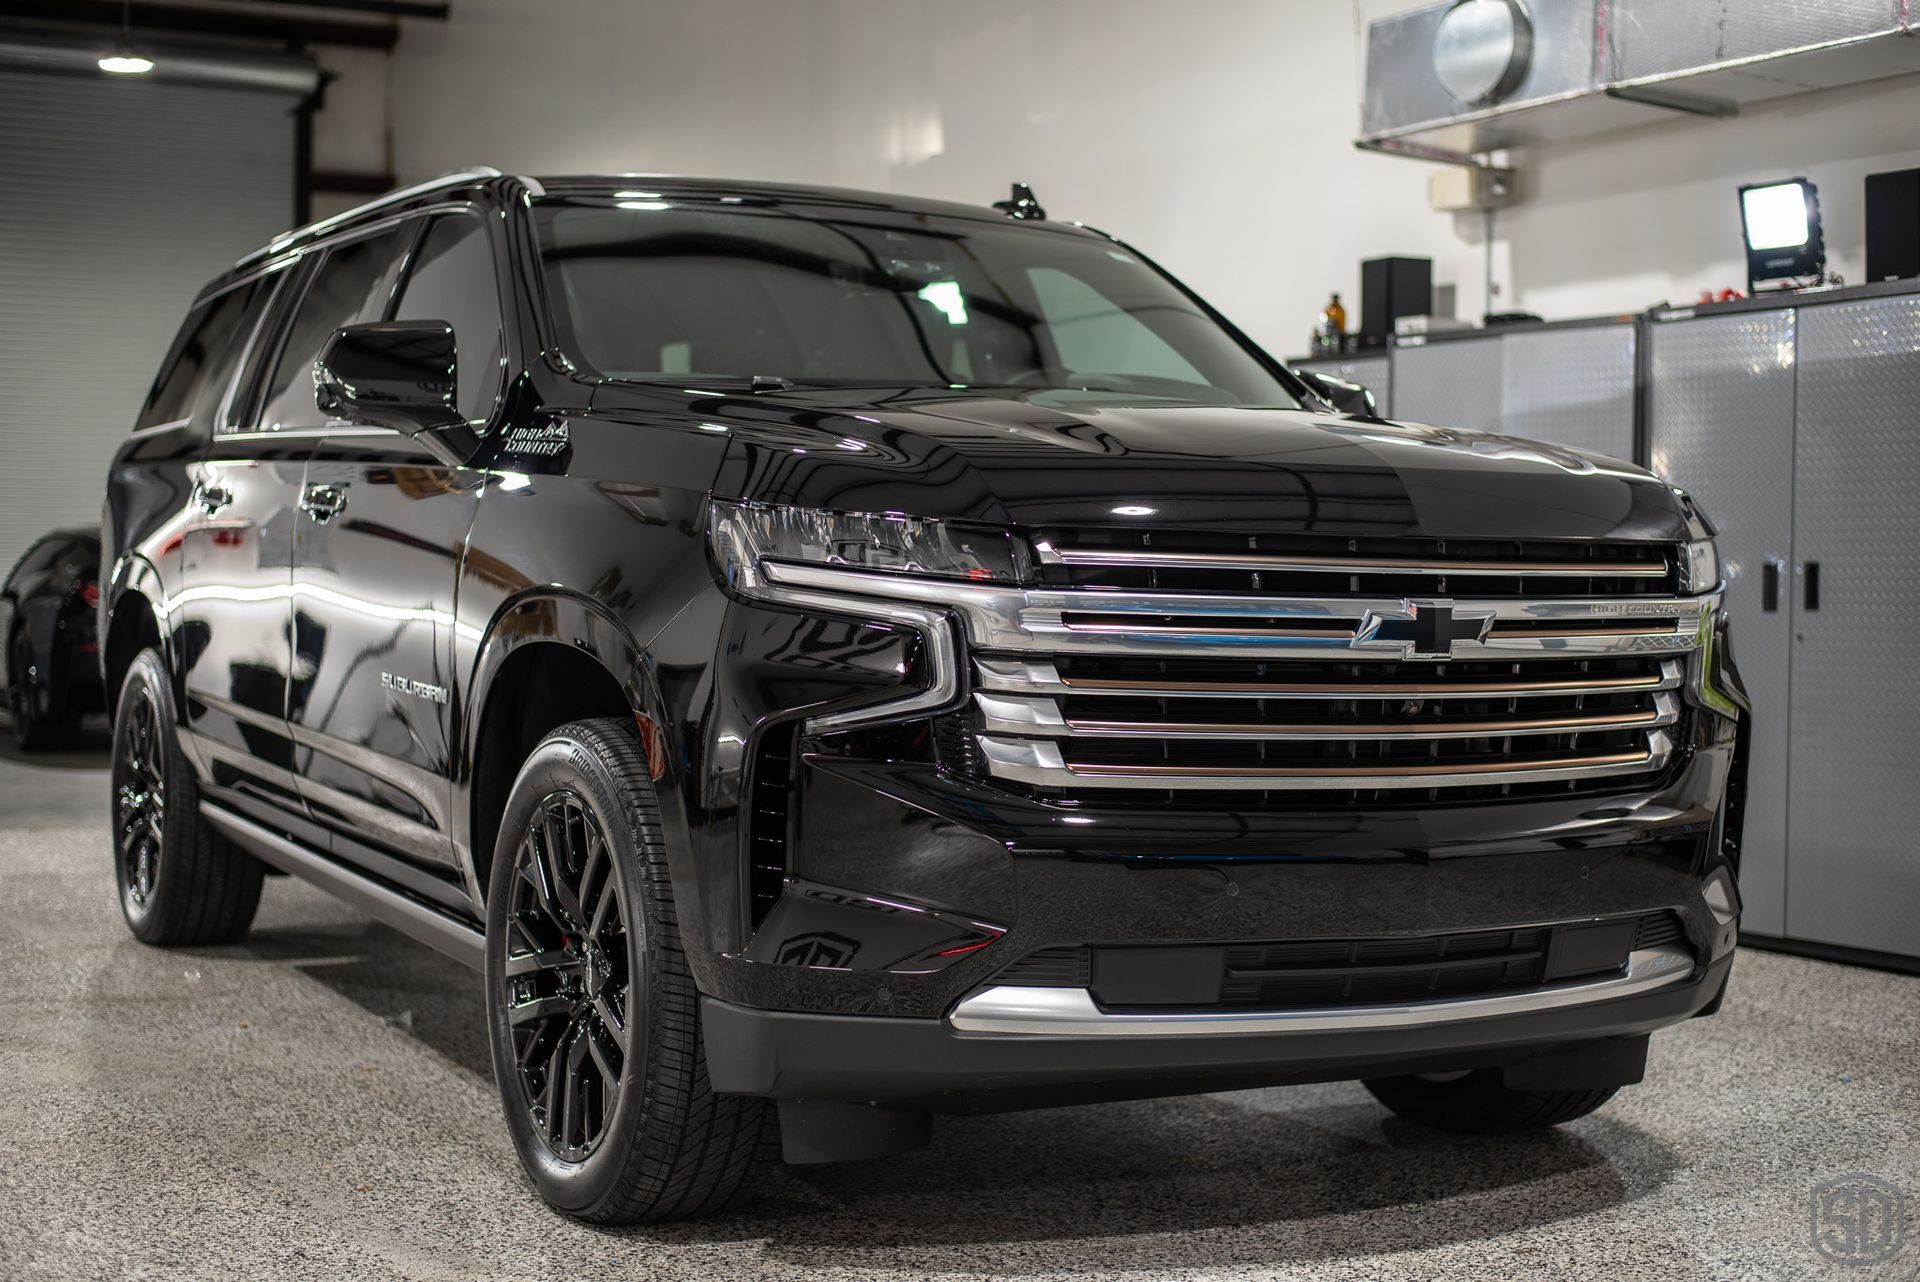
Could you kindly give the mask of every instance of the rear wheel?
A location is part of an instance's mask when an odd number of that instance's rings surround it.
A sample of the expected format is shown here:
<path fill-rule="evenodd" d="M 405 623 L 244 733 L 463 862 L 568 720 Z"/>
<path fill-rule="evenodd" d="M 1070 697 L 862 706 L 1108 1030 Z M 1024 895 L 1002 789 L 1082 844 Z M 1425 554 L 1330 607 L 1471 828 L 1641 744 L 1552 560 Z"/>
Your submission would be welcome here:
<path fill-rule="evenodd" d="M 201 945 L 233 942 L 247 934 L 258 904 L 265 867 L 208 824 L 200 813 L 196 778 L 178 745 L 174 702 L 162 659 L 149 648 L 135 657 L 119 695 L 114 724 L 111 779 L 115 871 L 123 913 L 135 937 L 154 945 Z"/>
<path fill-rule="evenodd" d="M 737 1195 L 764 1158 L 771 1111 L 764 1100 L 714 1094 L 706 1073 L 696 990 L 681 950 L 655 794 L 633 727 L 617 719 L 565 725 L 539 744 L 523 767 L 507 801 L 489 880 L 487 974 L 491 1051 L 506 1118 L 523 1164 L 542 1196 L 558 1209 L 601 1224 L 678 1218 L 712 1212 Z"/>
<path fill-rule="evenodd" d="M 1382 1104 L 1406 1119 L 1438 1129 L 1463 1133 L 1509 1133 L 1550 1127 L 1588 1115 L 1609 1101 L 1619 1088 L 1561 1091 L 1517 1090 L 1505 1086 L 1500 1069 L 1484 1069 L 1465 1073 L 1395 1077 L 1365 1080 L 1364 1085 Z"/>
<path fill-rule="evenodd" d="M 16 627 L 9 639 L 7 692 L 12 733 L 17 746 L 24 751 L 40 751 L 66 746 L 76 738 L 77 720 L 53 703 L 50 695 L 48 708 L 41 710 L 29 675 L 35 665 L 30 640 L 24 627 Z"/>

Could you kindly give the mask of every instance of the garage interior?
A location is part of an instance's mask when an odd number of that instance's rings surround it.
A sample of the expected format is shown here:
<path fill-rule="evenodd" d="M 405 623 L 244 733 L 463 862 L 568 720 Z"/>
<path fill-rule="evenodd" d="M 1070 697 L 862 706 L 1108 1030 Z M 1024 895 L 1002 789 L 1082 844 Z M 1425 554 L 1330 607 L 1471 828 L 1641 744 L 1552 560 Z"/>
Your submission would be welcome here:
<path fill-rule="evenodd" d="M 1809 1241 L 1809 1199 L 1819 1182 L 1860 1172 L 1920 1199 L 1920 670 L 1899 657 L 1920 616 L 1920 22 L 1897 0 L 1534 0 L 1525 71 L 1464 104 L 1435 67 L 1436 31 L 1456 0 L 974 0 L 570 0 L 0 0 L 0 568 L 24 561 L 50 530 L 98 525 L 104 477 L 197 290 L 260 244 L 393 190 L 483 163 L 508 174 L 671 173 L 764 178 L 989 203 L 1027 182 L 1053 218 L 1085 222 L 1141 247 L 1287 365 L 1361 386 L 1384 419 L 1495 433 L 1635 463 L 1694 495 L 1715 526 L 1740 669 L 1753 703 L 1737 964 L 1723 1008 L 1654 1038 L 1645 1081 L 1591 1119 L 1517 1138 L 1439 1136 L 1387 1115 L 1353 1082 L 942 1120 L 928 1150 L 864 1163 L 785 1170 L 740 1208 L 691 1223 L 605 1231 L 548 1212 L 524 1181 L 501 1123 L 474 973 L 290 876 L 269 879 L 253 934 L 239 945 L 162 952 L 126 936 L 108 854 L 108 718 L 92 711 L 76 744 L 29 753 L 0 736 L 0 1078 L 0 1278 L 1812 1277 L 1842 1268 Z M 1744 192 L 1805 189 L 1809 222 L 1793 279 L 1766 276 Z M 1919 1224 L 1904 1246 L 1855 1276 L 1914 1277 Z"/>

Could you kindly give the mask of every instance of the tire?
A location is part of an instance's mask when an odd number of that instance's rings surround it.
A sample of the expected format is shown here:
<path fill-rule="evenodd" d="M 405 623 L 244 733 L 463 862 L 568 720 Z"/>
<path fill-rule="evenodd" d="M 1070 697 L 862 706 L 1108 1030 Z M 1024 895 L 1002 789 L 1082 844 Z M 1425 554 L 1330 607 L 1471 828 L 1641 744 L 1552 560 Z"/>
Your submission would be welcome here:
<path fill-rule="evenodd" d="M 113 729 L 111 807 L 117 887 L 124 916 L 135 938 L 157 946 L 208 945 L 236 942 L 248 932 L 259 901 L 265 866 L 216 830 L 200 814 L 197 781 L 178 744 L 175 704 L 164 663 L 151 647 L 134 658 L 117 700 Z"/>
<path fill-rule="evenodd" d="M 707 1077 L 696 992 L 679 937 L 657 802 L 641 744 L 630 722 L 609 718 L 563 725 L 535 748 L 518 775 L 505 806 L 489 879 L 486 972 L 490 1044 L 505 1116 L 522 1164 L 542 1197 L 557 1209 L 588 1222 L 611 1224 L 684 1218 L 714 1212 L 738 1195 L 770 1158 L 774 1115 L 766 1100 L 715 1094 Z"/>
<path fill-rule="evenodd" d="M 68 746 L 77 738 L 78 720 L 55 705 L 50 693 L 45 712 L 38 708 L 27 674 L 33 663 L 30 641 L 24 627 L 16 627 L 8 644 L 8 699 L 12 733 L 16 744 L 22 751 L 43 751 Z"/>
<path fill-rule="evenodd" d="M 1401 1117 L 1439 1130 L 1473 1134 L 1510 1133 L 1542 1129 L 1584 1117 L 1602 1106 L 1616 1094 L 1619 1087 L 1568 1091 L 1531 1091 L 1510 1089 L 1504 1085 L 1498 1068 L 1437 1077 L 1403 1076 L 1365 1080 L 1364 1085 L 1383 1104 Z"/>

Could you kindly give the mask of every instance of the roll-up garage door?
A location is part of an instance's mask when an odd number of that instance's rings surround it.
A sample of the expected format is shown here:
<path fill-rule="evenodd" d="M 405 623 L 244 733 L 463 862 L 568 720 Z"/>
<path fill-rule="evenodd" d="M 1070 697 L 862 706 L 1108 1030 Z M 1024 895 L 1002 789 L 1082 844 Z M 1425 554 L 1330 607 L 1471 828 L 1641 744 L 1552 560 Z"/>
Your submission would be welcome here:
<path fill-rule="evenodd" d="M 106 465 L 128 431 L 172 336 L 198 288 L 249 250 L 289 227 L 294 215 L 297 101 L 292 95 L 204 85 L 0 70 L 0 576 L 34 539 L 52 527 L 98 523 Z"/>

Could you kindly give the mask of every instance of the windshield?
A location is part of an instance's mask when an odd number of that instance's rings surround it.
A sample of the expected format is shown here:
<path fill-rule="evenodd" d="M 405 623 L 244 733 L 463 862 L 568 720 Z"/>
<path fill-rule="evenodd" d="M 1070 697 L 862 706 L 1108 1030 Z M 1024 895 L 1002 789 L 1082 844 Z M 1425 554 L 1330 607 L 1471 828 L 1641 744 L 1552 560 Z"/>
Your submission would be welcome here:
<path fill-rule="evenodd" d="M 1088 389 L 1143 400 L 1236 405 L 1298 405 L 1283 382 L 1164 276 L 1104 237 L 1038 227 L 889 211 L 834 212 L 635 199 L 601 203 L 544 202 L 534 207 L 551 306 L 572 356 L 609 377 L 694 383 L 776 377 L 800 385 Z"/>

